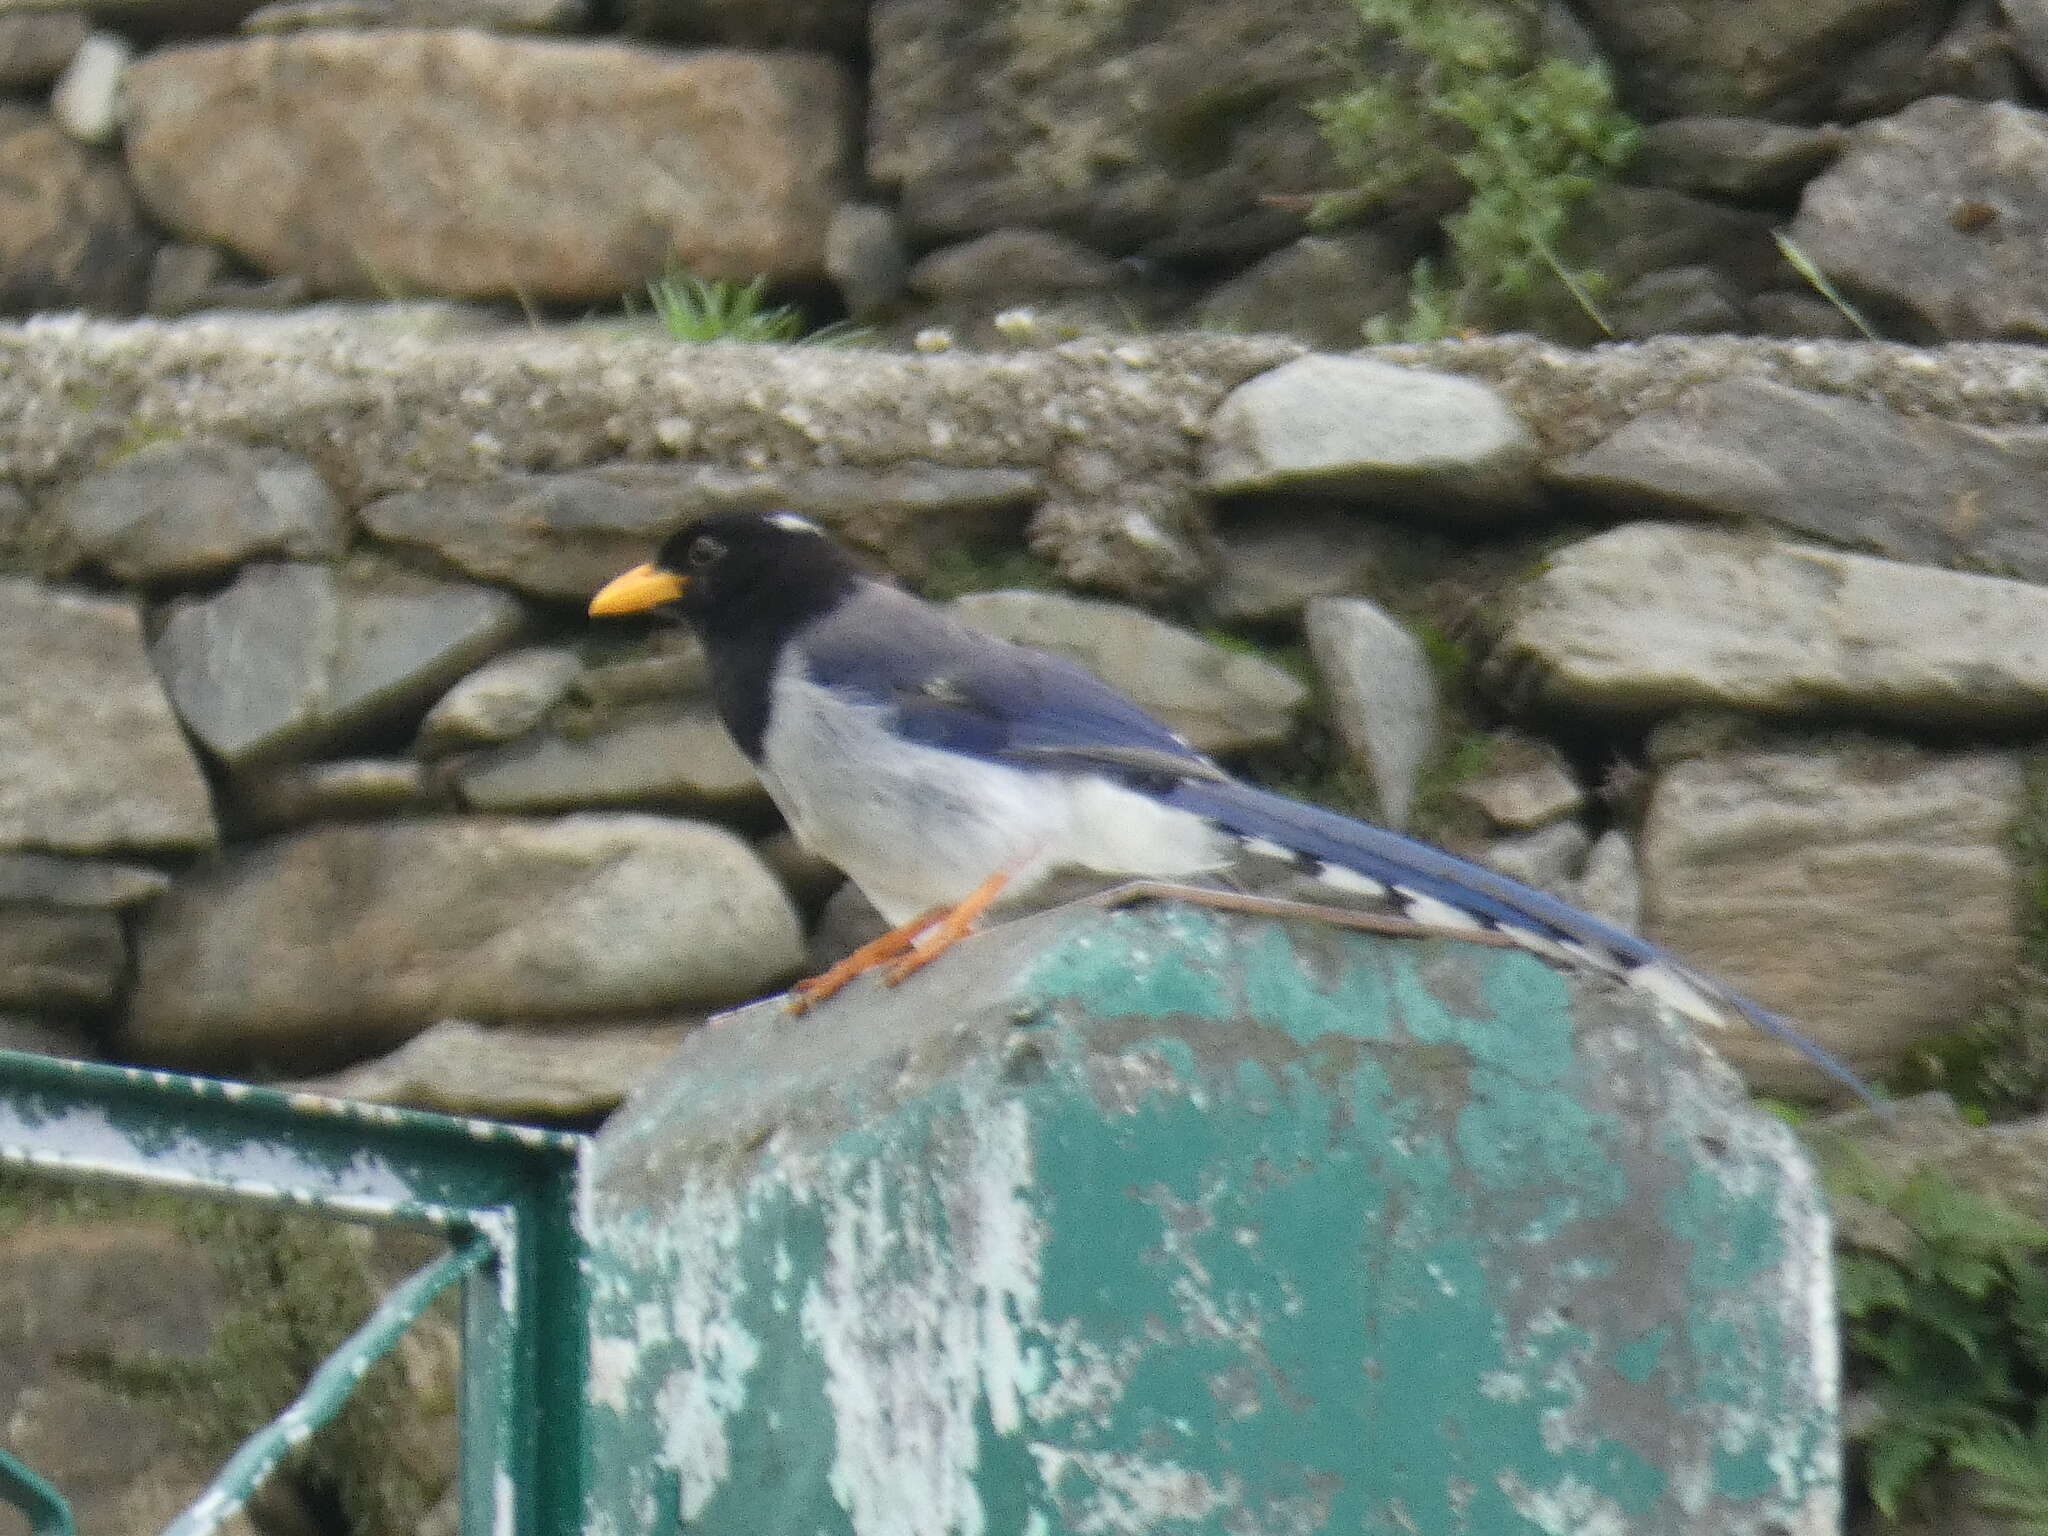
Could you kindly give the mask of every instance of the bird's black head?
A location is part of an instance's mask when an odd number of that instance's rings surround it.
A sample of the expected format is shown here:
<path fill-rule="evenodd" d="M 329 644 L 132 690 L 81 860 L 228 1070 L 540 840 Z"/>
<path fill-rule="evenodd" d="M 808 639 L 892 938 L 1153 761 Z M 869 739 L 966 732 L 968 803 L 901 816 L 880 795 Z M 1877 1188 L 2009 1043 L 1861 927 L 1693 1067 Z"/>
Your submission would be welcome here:
<path fill-rule="evenodd" d="M 727 728 L 747 755 L 759 760 L 770 704 L 771 682 L 786 641 L 848 594 L 865 574 L 850 556 L 815 526 L 791 513 L 745 513 L 716 514 L 685 527 L 663 543 L 654 561 L 614 577 L 592 600 L 588 611 L 597 618 L 657 612 L 674 614 L 689 622 L 703 639 L 710 666 L 713 699 Z"/>
<path fill-rule="evenodd" d="M 597 618 L 668 610 L 687 620 L 711 643 L 743 634 L 786 634 L 824 611 L 860 578 L 860 571 L 850 556 L 812 523 L 787 512 L 715 514 L 686 526 L 663 543 L 652 563 L 636 567 L 611 581 L 593 597 L 588 611 Z"/>

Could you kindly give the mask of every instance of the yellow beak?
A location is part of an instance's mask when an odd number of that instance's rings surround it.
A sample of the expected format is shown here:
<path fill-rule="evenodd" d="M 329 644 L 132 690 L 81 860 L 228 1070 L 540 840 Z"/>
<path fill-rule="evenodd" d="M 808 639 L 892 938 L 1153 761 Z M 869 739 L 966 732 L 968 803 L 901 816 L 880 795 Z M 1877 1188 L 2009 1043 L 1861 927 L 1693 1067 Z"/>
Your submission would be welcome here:
<path fill-rule="evenodd" d="M 588 612 L 591 617 L 619 617 L 644 612 L 680 597 L 686 586 L 686 578 L 651 564 L 642 564 L 617 576 L 600 589 L 590 602 Z"/>

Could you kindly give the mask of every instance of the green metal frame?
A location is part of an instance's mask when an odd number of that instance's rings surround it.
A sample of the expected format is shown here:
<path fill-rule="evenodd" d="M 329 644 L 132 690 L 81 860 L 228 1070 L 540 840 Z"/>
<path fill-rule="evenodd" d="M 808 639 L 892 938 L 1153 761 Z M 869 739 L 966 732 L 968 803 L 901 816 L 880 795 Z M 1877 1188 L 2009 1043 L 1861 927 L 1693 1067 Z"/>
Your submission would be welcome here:
<path fill-rule="evenodd" d="M 577 1135 L 274 1090 L 236 1082 L 0 1051 L 0 1163 L 81 1179 L 106 1180 L 297 1209 L 339 1220 L 437 1230 L 448 1238 L 452 1251 L 399 1286 L 317 1372 L 297 1400 L 242 1448 L 166 1536 L 206 1536 L 236 1512 L 291 1446 L 333 1417 L 363 1373 L 444 1290 L 462 1281 L 461 1526 L 469 1536 L 565 1536 L 581 1523 L 587 1295 L 584 1204 L 589 1140 Z M 0 1499 L 25 1510 L 37 1536 L 71 1536 L 70 1512 L 50 1485 L 0 1450 Z"/>
<path fill-rule="evenodd" d="M 24 1512 L 29 1519 L 33 1536 L 75 1536 L 75 1524 L 67 1503 L 53 1487 L 4 1450 L 0 1448 L 0 1500 L 13 1504 Z"/>

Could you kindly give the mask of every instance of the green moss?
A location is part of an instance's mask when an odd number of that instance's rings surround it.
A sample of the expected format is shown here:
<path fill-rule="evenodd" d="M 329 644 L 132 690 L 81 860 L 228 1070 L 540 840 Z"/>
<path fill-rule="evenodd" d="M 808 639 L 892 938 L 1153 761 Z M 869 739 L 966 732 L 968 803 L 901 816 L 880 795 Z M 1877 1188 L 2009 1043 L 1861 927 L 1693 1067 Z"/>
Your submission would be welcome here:
<path fill-rule="evenodd" d="M 1460 828 L 1463 819 L 1453 811 L 1452 792 L 1489 774 L 1495 767 L 1496 742 L 1490 734 L 1468 726 L 1449 733 L 1438 752 L 1418 777 L 1411 820 L 1417 833 L 1435 839 Z"/>
<path fill-rule="evenodd" d="M 102 455 L 99 467 L 106 468 L 120 464 L 143 450 L 159 444 L 181 440 L 184 434 L 175 428 L 159 424 L 131 421 L 127 430 L 119 440 Z"/>
<path fill-rule="evenodd" d="M 1456 696 L 1469 686 L 1474 662 L 1472 647 L 1469 643 L 1452 635 L 1436 622 L 1426 617 L 1418 617 L 1407 620 L 1407 628 L 1420 645 L 1441 691 Z"/>
<path fill-rule="evenodd" d="M 1382 317 L 1366 329 L 1372 341 L 1438 339 L 1471 324 L 1483 308 L 1512 321 L 1566 297 L 1606 328 L 1593 302 L 1603 283 L 1597 272 L 1569 267 L 1557 254 L 1575 205 L 1625 165 L 1639 134 L 1619 108 L 1611 79 L 1603 66 L 1537 56 L 1542 7 L 1533 0 L 1349 0 L 1368 29 L 1356 84 L 1312 105 L 1332 152 L 1354 185 L 1319 202 L 1314 220 L 1325 227 L 1364 218 L 1417 188 L 1455 179 L 1467 192 L 1463 205 L 1444 220 L 1445 257 L 1417 263 L 1406 317 Z M 1386 67 L 1385 44 L 1395 43 L 1406 67 Z"/>
<path fill-rule="evenodd" d="M 1012 546 L 964 545 L 947 546 L 933 555 L 918 588 L 931 601 L 945 601 L 974 592 L 1015 589 L 1058 591 L 1062 585 L 1053 566 L 1030 551 Z"/>
<path fill-rule="evenodd" d="M 1259 659 L 1279 667 L 1313 688 L 1319 678 L 1305 641 L 1297 638 L 1279 642 L 1262 639 L 1236 630 L 1211 626 L 1200 630 L 1201 637 L 1211 644 L 1230 653 Z"/>

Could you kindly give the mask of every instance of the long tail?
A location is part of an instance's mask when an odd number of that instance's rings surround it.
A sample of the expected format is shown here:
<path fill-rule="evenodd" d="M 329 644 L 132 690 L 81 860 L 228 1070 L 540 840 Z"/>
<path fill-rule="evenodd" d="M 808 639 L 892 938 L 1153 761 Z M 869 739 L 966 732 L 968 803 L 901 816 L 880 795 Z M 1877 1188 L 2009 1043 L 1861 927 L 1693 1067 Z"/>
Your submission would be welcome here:
<path fill-rule="evenodd" d="M 1533 888 L 1405 836 L 1237 782 L 1183 781 L 1162 796 L 1168 803 L 1202 817 L 1242 842 L 1249 852 L 1292 861 L 1334 889 L 1390 901 L 1412 920 L 1439 926 L 1484 928 L 1547 958 L 1581 964 L 1616 976 L 1699 1024 L 1725 1028 L 1732 1015 L 1798 1051 L 1818 1068 L 1874 1107 L 1881 1103 L 1856 1072 L 1779 1016 L 1677 960 L 1660 948 Z"/>

